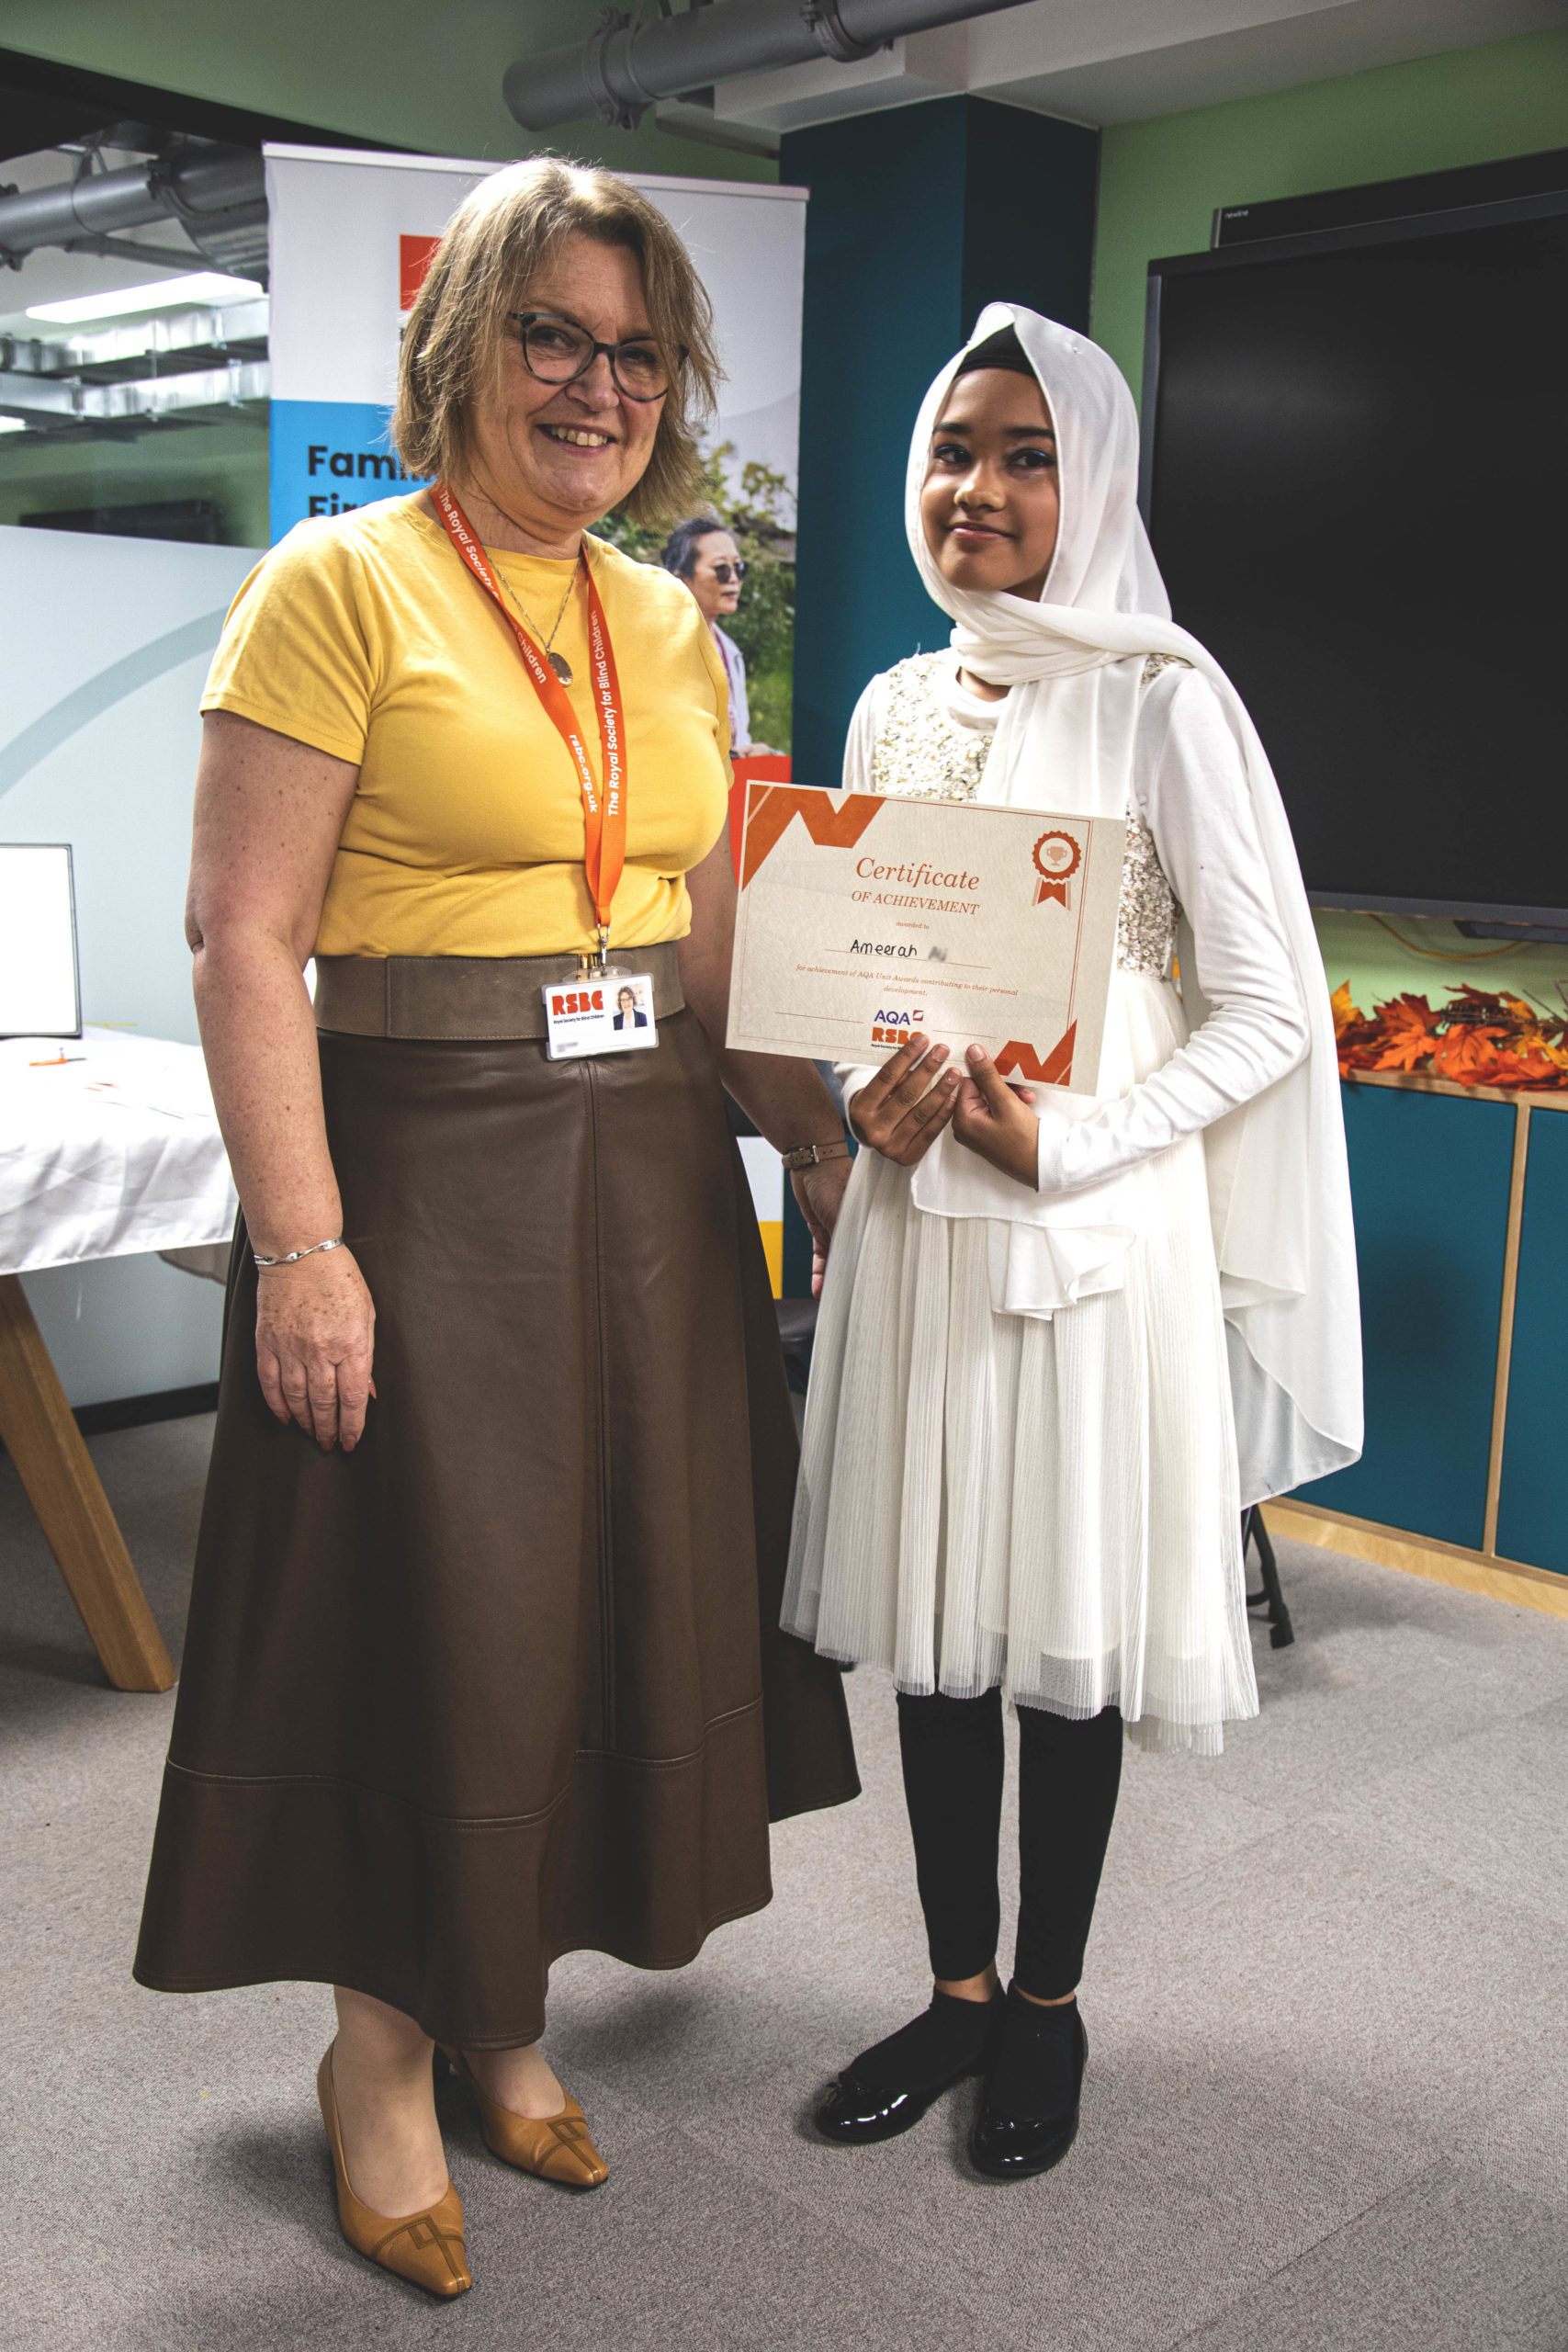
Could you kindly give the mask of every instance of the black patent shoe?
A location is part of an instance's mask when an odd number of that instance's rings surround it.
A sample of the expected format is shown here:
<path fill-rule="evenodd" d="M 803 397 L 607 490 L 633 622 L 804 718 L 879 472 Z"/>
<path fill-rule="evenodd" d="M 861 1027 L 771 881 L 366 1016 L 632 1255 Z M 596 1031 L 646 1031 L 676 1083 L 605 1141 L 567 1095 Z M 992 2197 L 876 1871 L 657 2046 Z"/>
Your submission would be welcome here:
<path fill-rule="evenodd" d="M 932 2008 L 896 2035 L 863 2053 L 830 2084 L 815 2117 L 818 2131 L 829 2141 L 846 2145 L 867 2144 L 894 2138 L 916 2125 L 940 2096 L 959 2080 L 987 2072 L 994 2056 L 1006 2001 L 999 1988 L 986 2007 L 986 2021 L 976 2045 L 958 2064 L 932 2069 L 921 2062 L 922 2030 L 940 2003 L 959 2006 L 952 1996 L 933 1995 Z M 859 2069 L 874 2060 L 878 2079 L 871 2080 Z"/>
<path fill-rule="evenodd" d="M 1052 2096 L 1046 2112 L 1032 2115 L 1011 2112 L 1017 2098 L 1008 2096 L 1009 2042 L 1014 2034 L 1029 2030 L 1032 2023 L 1022 2009 L 1022 1997 L 1015 1993 L 1009 1996 L 1009 2013 L 969 2143 L 970 2161 L 984 2177 L 1004 2181 L 1028 2179 L 1051 2169 L 1066 2155 L 1077 2131 L 1082 2082 L 1088 2060 L 1088 2037 L 1075 2002 L 1070 2032 L 1062 2033 L 1059 2096 Z"/>

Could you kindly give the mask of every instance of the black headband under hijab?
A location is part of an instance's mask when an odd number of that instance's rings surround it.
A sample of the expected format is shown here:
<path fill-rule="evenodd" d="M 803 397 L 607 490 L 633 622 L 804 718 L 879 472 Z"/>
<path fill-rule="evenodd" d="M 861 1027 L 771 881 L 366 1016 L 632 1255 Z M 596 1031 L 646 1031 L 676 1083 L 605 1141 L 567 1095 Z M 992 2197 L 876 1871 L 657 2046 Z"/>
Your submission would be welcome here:
<path fill-rule="evenodd" d="M 954 372 L 953 380 L 979 369 L 998 369 L 1019 373 L 1037 382 L 1036 374 L 1019 340 L 1015 328 L 1010 324 L 993 334 L 966 353 Z"/>

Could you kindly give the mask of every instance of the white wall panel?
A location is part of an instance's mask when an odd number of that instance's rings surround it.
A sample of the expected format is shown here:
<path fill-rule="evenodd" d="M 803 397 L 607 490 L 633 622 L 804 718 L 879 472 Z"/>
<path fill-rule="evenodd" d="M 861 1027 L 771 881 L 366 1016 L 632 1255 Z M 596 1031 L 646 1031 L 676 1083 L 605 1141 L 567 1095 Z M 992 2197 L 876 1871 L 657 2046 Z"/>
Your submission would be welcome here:
<path fill-rule="evenodd" d="M 0 841 L 66 841 L 73 844 L 85 1017 L 193 1044 L 197 1039 L 183 921 L 201 688 L 226 609 L 257 551 L 20 528 L 0 528 Z M 216 1377 L 220 1292 L 146 1256 L 27 1276 L 28 1294 L 73 1405 L 192 1385 Z"/>

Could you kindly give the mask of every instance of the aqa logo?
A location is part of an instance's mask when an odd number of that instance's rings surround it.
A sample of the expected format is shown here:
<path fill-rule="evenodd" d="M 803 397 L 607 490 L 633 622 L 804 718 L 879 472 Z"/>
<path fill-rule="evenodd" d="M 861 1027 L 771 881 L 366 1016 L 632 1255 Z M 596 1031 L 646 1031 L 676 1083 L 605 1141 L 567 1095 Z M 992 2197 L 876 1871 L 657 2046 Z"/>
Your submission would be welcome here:
<path fill-rule="evenodd" d="M 923 1023 L 923 1011 L 917 1010 L 912 1012 L 907 1011 L 877 1012 L 872 1032 L 872 1043 L 897 1045 L 904 1043 L 913 1025 Z"/>

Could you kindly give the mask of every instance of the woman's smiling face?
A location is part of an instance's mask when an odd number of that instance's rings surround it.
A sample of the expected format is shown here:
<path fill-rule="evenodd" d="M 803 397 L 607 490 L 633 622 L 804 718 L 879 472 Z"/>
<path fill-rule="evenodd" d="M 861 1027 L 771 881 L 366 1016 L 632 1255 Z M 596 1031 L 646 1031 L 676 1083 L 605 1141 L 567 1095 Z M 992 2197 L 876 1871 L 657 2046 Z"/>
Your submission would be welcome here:
<path fill-rule="evenodd" d="M 981 368 L 959 378 L 949 391 L 931 437 L 919 508 L 927 544 L 942 577 L 955 588 L 1040 597 L 1056 546 L 1060 512 L 1056 444 L 1045 399 L 1036 380 L 1009 369 Z"/>
<path fill-rule="evenodd" d="M 543 537 L 577 530 L 610 511 L 636 487 L 650 458 L 663 403 L 628 399 L 618 390 L 603 352 L 581 378 L 562 386 L 541 382 L 529 371 L 514 323 L 502 346 L 500 382 L 474 401 L 469 419 L 471 470 L 484 492 L 506 514 Z M 573 232 L 563 240 L 548 267 L 517 295 L 515 309 L 553 312 L 571 320 L 598 342 L 614 345 L 633 337 L 651 337 L 638 260 L 631 251 Z"/>

